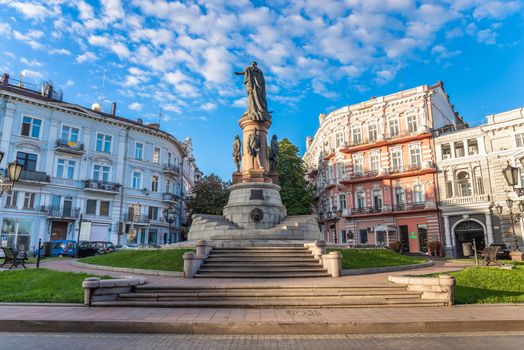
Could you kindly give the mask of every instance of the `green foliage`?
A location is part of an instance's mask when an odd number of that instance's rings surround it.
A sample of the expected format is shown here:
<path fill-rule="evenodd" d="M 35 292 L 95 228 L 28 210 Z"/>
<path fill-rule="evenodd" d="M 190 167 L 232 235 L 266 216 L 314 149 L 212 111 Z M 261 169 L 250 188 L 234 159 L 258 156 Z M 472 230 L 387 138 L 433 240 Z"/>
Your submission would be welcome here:
<path fill-rule="evenodd" d="M 202 178 L 201 180 L 196 183 L 191 194 L 187 199 L 185 204 L 190 216 L 197 213 L 204 214 L 221 215 L 223 208 L 227 203 L 229 196 L 229 191 L 230 183 L 222 181 L 222 179 L 216 175 L 212 174 Z"/>
<path fill-rule="evenodd" d="M 500 269 L 492 267 L 474 267 L 451 273 L 456 279 L 455 294 L 455 303 L 459 304 L 484 303 L 524 303 L 524 265 L 517 264 L 515 269 L 511 270 Z"/>
<path fill-rule="evenodd" d="M 279 141 L 279 159 L 278 166 L 279 180 L 281 188 L 281 198 L 284 205 L 287 209 L 288 215 L 303 215 L 312 213 L 313 193 L 313 188 L 305 179 L 306 168 L 302 160 L 298 155 L 299 149 L 286 138 Z"/>
<path fill-rule="evenodd" d="M 426 259 L 413 257 L 404 255 L 385 249 L 361 249 L 352 248 L 348 249 L 328 249 L 328 251 L 338 251 L 342 256 L 342 269 L 355 269 L 368 268 L 392 266 L 406 265 L 423 263 L 427 261 Z"/>
<path fill-rule="evenodd" d="M 194 252 L 194 249 L 159 249 L 157 250 L 124 250 L 113 253 L 90 257 L 80 259 L 79 261 L 84 263 L 107 266 L 157 270 L 168 271 L 183 271 L 183 254 L 187 252 Z"/>
<path fill-rule="evenodd" d="M 82 303 L 83 299 L 83 293 L 82 282 L 85 278 L 93 276 L 83 273 L 61 272 L 44 269 L 28 269 L 24 270 L 4 271 L 0 273 L 0 302 L 31 302 L 64 303 Z"/>

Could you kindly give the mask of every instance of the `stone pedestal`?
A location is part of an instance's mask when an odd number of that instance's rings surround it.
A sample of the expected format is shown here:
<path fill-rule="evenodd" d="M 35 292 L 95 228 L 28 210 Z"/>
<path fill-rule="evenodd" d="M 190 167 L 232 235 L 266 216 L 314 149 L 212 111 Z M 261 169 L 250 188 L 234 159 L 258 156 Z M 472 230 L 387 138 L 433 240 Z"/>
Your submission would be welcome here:
<path fill-rule="evenodd" d="M 279 186 L 271 183 L 259 182 L 245 182 L 232 185 L 229 200 L 223 211 L 223 216 L 243 229 L 268 229 L 273 227 L 280 223 L 286 215 L 286 208 L 282 205 Z"/>

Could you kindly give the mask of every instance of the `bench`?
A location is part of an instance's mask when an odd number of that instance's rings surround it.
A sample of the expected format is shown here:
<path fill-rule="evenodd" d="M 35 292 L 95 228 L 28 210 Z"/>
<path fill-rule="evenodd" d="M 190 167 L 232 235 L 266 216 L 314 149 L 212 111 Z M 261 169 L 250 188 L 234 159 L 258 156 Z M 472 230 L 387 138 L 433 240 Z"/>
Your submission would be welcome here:
<path fill-rule="evenodd" d="M 4 261 L 0 267 L 0 268 L 6 265 L 6 264 L 10 264 L 12 265 L 8 268 L 10 269 L 18 267 L 20 265 L 24 267 L 25 270 L 26 268 L 25 263 L 28 259 L 26 253 L 17 253 L 11 248 L 6 247 L 2 247 L 2 248 L 4 255 Z"/>
<path fill-rule="evenodd" d="M 499 266 L 501 265 L 497 260 L 497 254 L 500 248 L 500 246 L 488 246 L 480 253 L 479 258 L 481 258 L 487 267 L 491 262 L 493 262 Z"/>

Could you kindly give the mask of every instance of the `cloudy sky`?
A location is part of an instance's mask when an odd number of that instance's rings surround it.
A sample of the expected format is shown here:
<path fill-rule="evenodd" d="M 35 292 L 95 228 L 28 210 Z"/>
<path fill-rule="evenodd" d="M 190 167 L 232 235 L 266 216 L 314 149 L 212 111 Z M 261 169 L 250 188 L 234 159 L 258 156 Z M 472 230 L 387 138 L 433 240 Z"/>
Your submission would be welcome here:
<path fill-rule="evenodd" d="M 444 81 L 446 90 L 459 113 L 471 122 L 480 122 L 486 115 L 524 106 L 524 5 L 522 0 L 498 1 L 470 0 L 417 1 L 405 0 L 303 0 L 291 1 L 203 0 L 182 2 L 161 0 L 103 0 L 99 1 L 67 0 L 28 1 L 0 0 L 0 71 L 10 73 L 15 79 L 23 72 L 26 81 L 37 83 L 47 79 L 64 90 L 64 100 L 87 106 L 99 101 L 108 112 L 111 102 L 117 102 L 119 115 L 148 122 L 161 122 L 161 127 L 181 139 L 192 137 L 199 167 L 206 173 L 214 172 L 228 179 L 232 170 L 231 145 L 235 134 L 240 132 L 237 121 L 246 107 L 242 79 L 233 75 L 255 59 L 266 75 L 269 108 L 273 111 L 273 125 L 270 130 L 281 138 L 287 137 L 304 151 L 305 136 L 313 135 L 318 125 L 318 115 L 349 104 L 419 85 Z"/>

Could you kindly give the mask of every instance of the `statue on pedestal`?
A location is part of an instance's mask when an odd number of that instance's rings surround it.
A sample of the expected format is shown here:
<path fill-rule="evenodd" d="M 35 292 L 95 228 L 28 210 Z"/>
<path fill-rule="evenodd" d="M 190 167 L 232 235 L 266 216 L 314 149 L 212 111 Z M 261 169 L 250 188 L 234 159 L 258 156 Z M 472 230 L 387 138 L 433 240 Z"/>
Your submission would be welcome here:
<path fill-rule="evenodd" d="M 242 158 L 242 147 L 239 135 L 236 135 L 235 138 L 233 145 L 233 161 L 236 167 L 236 171 L 239 172 L 240 170 L 240 166 Z"/>
<path fill-rule="evenodd" d="M 248 106 L 244 115 L 250 119 L 256 121 L 270 121 L 271 118 L 267 108 L 265 81 L 262 71 L 257 67 L 257 63 L 253 62 L 251 66 L 245 68 L 244 72 L 235 72 L 236 75 L 244 75 L 244 83 L 248 98 Z"/>
<path fill-rule="evenodd" d="M 249 136 L 248 143 L 248 150 L 253 162 L 253 168 L 257 169 L 262 168 L 260 157 L 261 144 L 259 135 L 257 134 L 258 130 L 255 128 L 254 132 Z"/>
<path fill-rule="evenodd" d="M 273 135 L 271 142 L 269 154 L 270 167 L 270 171 L 275 172 L 277 171 L 278 161 L 278 145 L 277 136 Z"/>

